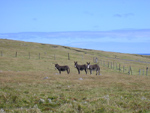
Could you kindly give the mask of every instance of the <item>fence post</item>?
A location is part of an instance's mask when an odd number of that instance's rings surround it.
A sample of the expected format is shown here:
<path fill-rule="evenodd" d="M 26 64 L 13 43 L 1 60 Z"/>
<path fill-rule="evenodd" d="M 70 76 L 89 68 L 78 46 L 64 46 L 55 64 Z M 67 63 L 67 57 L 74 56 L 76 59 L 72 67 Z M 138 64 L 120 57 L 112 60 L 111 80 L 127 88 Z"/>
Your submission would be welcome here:
<path fill-rule="evenodd" d="M 109 67 L 109 60 L 108 62 L 108 69 Z"/>
<path fill-rule="evenodd" d="M 148 67 L 146 67 L 146 77 L 148 74 Z"/>
<path fill-rule="evenodd" d="M 130 75 L 132 75 L 132 70 L 130 65 L 128 73 Z"/>
<path fill-rule="evenodd" d="M 95 62 L 97 63 L 98 62 L 98 58 L 96 56 Z"/>
<path fill-rule="evenodd" d="M 130 65 L 131 74 L 132 76 L 132 69 Z"/>
<path fill-rule="evenodd" d="M 141 75 L 141 69 L 139 69 L 139 75 Z"/>
<path fill-rule="evenodd" d="M 70 60 L 70 57 L 68 52 L 68 60 Z"/>
<path fill-rule="evenodd" d="M 17 53 L 16 51 L 15 57 L 17 57 Z"/>
<path fill-rule="evenodd" d="M 119 73 L 121 71 L 120 64 L 119 65 Z"/>

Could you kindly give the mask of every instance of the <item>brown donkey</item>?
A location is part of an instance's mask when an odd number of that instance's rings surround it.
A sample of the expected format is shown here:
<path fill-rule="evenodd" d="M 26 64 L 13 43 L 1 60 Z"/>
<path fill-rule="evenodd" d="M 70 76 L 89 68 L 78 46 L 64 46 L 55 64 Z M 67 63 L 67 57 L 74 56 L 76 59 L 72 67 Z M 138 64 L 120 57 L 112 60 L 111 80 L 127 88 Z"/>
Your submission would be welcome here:
<path fill-rule="evenodd" d="M 100 76 L 100 69 L 99 65 L 95 64 L 94 65 L 90 65 L 90 61 L 89 64 L 87 61 L 87 67 L 90 71 L 90 74 L 92 74 L 92 70 L 96 70 L 96 75 L 99 73 Z"/>
<path fill-rule="evenodd" d="M 60 66 L 57 64 L 55 64 L 55 69 L 59 69 L 58 70 L 61 75 L 61 71 L 67 71 L 68 75 L 70 73 L 70 69 L 67 65 L 65 66 Z"/>
<path fill-rule="evenodd" d="M 82 65 L 78 65 L 78 63 L 76 62 L 74 62 L 75 69 L 76 67 L 78 71 L 78 74 L 80 74 L 80 69 L 82 72 L 84 69 L 87 75 L 87 68 L 86 64 Z"/>

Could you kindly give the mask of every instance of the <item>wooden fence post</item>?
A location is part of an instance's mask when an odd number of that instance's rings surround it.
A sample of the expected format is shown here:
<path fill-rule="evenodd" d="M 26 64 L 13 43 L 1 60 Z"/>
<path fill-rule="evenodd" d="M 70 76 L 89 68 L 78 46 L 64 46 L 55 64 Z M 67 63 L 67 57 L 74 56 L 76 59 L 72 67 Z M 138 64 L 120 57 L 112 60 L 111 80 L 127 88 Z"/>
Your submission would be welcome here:
<path fill-rule="evenodd" d="M 96 56 L 95 62 L 97 63 L 98 62 L 98 58 Z"/>
<path fill-rule="evenodd" d="M 128 73 L 130 75 L 132 75 L 132 69 L 130 65 Z"/>
<path fill-rule="evenodd" d="M 68 60 L 70 60 L 70 57 L 68 52 Z"/>
<path fill-rule="evenodd" d="M 146 76 L 148 76 L 148 67 L 146 67 Z"/>
<path fill-rule="evenodd" d="M 109 67 L 109 60 L 108 62 L 108 69 Z"/>
<path fill-rule="evenodd" d="M 141 69 L 139 69 L 139 75 L 141 75 Z"/>
<path fill-rule="evenodd" d="M 131 74 L 132 76 L 132 69 L 130 65 Z"/>
<path fill-rule="evenodd" d="M 120 64 L 119 65 L 119 73 L 121 71 Z"/>
<path fill-rule="evenodd" d="M 15 57 L 17 57 L 17 51 L 15 54 Z"/>

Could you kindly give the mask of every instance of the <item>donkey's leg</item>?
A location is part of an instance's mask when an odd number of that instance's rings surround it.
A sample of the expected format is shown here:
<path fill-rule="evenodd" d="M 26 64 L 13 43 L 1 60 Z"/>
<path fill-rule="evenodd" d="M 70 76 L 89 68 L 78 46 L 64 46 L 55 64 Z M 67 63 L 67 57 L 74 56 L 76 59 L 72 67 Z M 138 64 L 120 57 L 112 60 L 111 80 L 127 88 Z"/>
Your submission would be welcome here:
<path fill-rule="evenodd" d="M 80 70 L 78 68 L 78 74 L 80 74 Z"/>
<path fill-rule="evenodd" d="M 85 69 L 86 74 L 87 74 L 87 70 Z"/>
<path fill-rule="evenodd" d="M 100 68 L 99 70 L 99 76 L 100 74 Z"/>
<path fill-rule="evenodd" d="M 96 75 L 100 75 L 100 71 L 98 69 Z"/>
<path fill-rule="evenodd" d="M 96 69 L 96 76 L 98 73 L 98 69 Z"/>
<path fill-rule="evenodd" d="M 61 74 L 61 71 L 59 71 L 59 74 Z"/>
<path fill-rule="evenodd" d="M 92 70 L 90 70 L 90 74 L 92 74 Z"/>

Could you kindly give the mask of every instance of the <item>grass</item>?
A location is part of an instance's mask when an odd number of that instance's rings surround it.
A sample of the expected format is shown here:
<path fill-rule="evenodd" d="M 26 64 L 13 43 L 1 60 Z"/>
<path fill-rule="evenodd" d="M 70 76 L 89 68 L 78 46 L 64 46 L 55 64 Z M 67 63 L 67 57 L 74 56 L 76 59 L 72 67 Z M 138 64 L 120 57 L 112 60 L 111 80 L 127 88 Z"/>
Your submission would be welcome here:
<path fill-rule="evenodd" d="M 145 57 L 140 55 L 134 55 L 117 53 L 103 52 L 104 51 L 87 50 L 83 49 L 66 47 L 55 45 L 41 44 L 8 40 L 0 40 L 0 44 L 1 50 L 3 54 L 0 58 L 0 110 L 5 112 L 12 113 L 26 113 L 30 112 L 36 113 L 45 112 L 50 113 L 48 112 L 66 113 L 70 112 L 89 113 L 93 112 L 95 113 L 126 112 L 135 112 L 139 113 L 144 112 L 150 112 L 150 76 L 139 76 L 138 73 L 134 73 L 134 75 L 128 75 L 124 73 L 109 68 L 100 64 L 101 68 L 101 76 L 96 76 L 94 72 L 91 76 L 89 73 L 89 70 L 87 76 L 83 70 L 79 76 L 77 73 L 77 71 L 74 67 L 74 61 L 78 61 L 80 65 L 89 61 L 93 64 L 93 57 L 97 57 L 104 61 L 114 61 L 123 65 L 127 66 L 131 65 L 135 70 L 143 67 L 144 68 L 150 65 L 146 64 L 137 62 L 129 62 L 115 59 L 107 58 L 110 57 L 114 57 L 115 54 L 121 59 L 130 59 L 135 60 L 139 59 L 142 61 L 149 61 L 149 57 Z M 56 69 L 55 71 L 54 64 L 58 63 L 61 65 L 67 65 L 71 68 L 71 73 L 64 72 L 60 75 Z M 19 56 L 15 57 L 16 50 Z M 68 60 L 68 52 L 70 55 L 70 60 Z M 28 55 L 30 51 L 30 60 Z M 55 59 L 53 58 L 55 53 Z M 39 57 L 39 52 L 40 54 L 40 60 Z"/>

